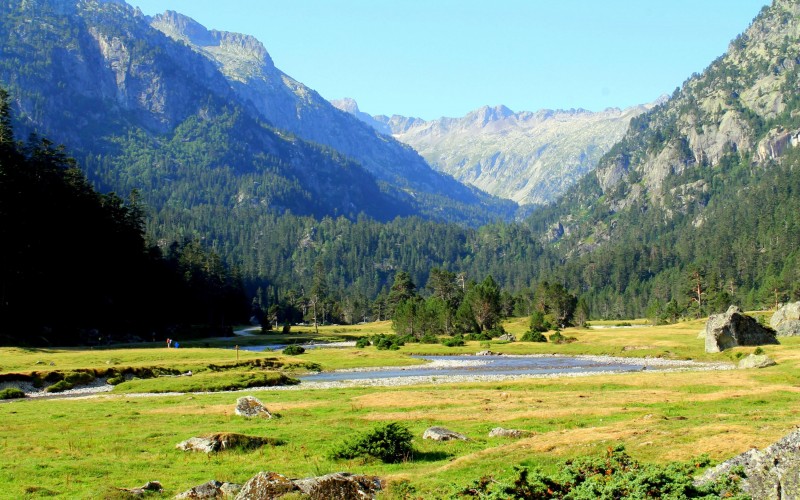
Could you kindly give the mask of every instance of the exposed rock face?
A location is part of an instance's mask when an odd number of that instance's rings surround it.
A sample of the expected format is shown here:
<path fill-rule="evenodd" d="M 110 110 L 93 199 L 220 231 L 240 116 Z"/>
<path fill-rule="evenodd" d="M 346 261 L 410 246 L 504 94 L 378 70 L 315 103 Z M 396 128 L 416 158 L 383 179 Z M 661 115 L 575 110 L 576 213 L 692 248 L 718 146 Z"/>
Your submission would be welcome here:
<path fill-rule="evenodd" d="M 507 429 L 500 427 L 498 427 L 491 430 L 488 435 L 490 437 L 497 437 L 520 438 L 525 437 L 531 435 L 530 431 L 521 430 L 517 429 Z"/>
<path fill-rule="evenodd" d="M 320 500 L 339 499 L 343 500 L 356 499 L 374 499 L 382 488 L 381 480 L 377 476 L 355 475 L 348 473 L 333 473 L 324 476 L 295 480 L 294 484 L 312 500 Z"/>
<path fill-rule="evenodd" d="M 774 313 L 770 321 L 770 326 L 776 330 L 778 336 L 795 336 L 800 335 L 800 302 L 785 304 L 784 306 Z"/>
<path fill-rule="evenodd" d="M 759 368 L 763 368 L 776 365 L 777 363 L 772 359 L 765 355 L 761 355 L 751 354 L 744 358 L 738 363 L 737 367 L 740 369 Z"/>
<path fill-rule="evenodd" d="M 505 106 L 481 107 L 460 118 L 444 118 L 428 121 L 400 116 L 371 116 L 361 111 L 351 98 L 331 102 L 337 107 L 354 115 L 383 134 L 389 134 L 417 150 L 431 165 L 463 182 L 471 184 L 495 195 L 513 200 L 522 204 L 543 204 L 554 200 L 586 173 L 592 170 L 602 155 L 622 137 L 631 119 L 652 106 L 639 106 L 624 110 L 610 109 L 597 113 L 584 110 L 542 110 L 535 112 L 514 112 Z"/>
<path fill-rule="evenodd" d="M 245 484 L 236 496 L 236 500 L 263 500 L 279 498 L 288 493 L 300 493 L 313 500 L 333 500 L 374 499 L 381 490 L 383 485 L 380 479 L 375 476 L 356 475 L 344 472 L 309 478 L 293 480 L 274 472 L 260 472 Z"/>
<path fill-rule="evenodd" d="M 722 351 L 726 349 L 738 346 L 754 346 L 779 343 L 775 337 L 775 331 L 770 328 L 762 326 L 753 318 L 744 314 L 737 306 L 731 306 L 726 313 L 710 316 L 706 325 L 705 346 L 705 351 L 710 353 Z"/>
<path fill-rule="evenodd" d="M 299 488 L 287 477 L 275 472 L 260 472 L 247 481 L 237 495 L 235 500 L 264 500 L 276 498 L 291 492 L 299 491 Z"/>
<path fill-rule="evenodd" d="M 206 483 L 196 486 L 174 497 L 176 500 L 187 499 L 208 499 L 233 498 L 241 489 L 243 485 L 212 480 Z"/>
<path fill-rule="evenodd" d="M 231 448 L 255 449 L 268 444 L 279 444 L 279 442 L 270 438 L 257 437 L 234 433 L 216 433 L 203 437 L 193 437 L 176 445 L 177 448 L 184 451 L 192 451 L 208 453 L 216 452 Z"/>
<path fill-rule="evenodd" d="M 271 414 L 263 404 L 256 398 L 251 396 L 247 396 L 238 399 L 236 404 L 235 413 L 238 415 L 250 418 L 257 417 L 268 418 L 272 418 Z"/>
<path fill-rule="evenodd" d="M 800 498 L 800 430 L 794 430 L 782 439 L 761 451 L 754 449 L 745 452 L 705 472 L 696 482 L 701 484 L 720 479 L 729 473 L 733 467 L 742 466 L 747 477 L 743 481 L 743 490 L 754 499 L 767 500 L 795 499 Z"/>
<path fill-rule="evenodd" d="M 423 435 L 423 439 L 429 439 L 437 441 L 464 440 L 465 441 L 469 440 L 466 436 L 443 427 L 434 426 L 427 429 Z"/>

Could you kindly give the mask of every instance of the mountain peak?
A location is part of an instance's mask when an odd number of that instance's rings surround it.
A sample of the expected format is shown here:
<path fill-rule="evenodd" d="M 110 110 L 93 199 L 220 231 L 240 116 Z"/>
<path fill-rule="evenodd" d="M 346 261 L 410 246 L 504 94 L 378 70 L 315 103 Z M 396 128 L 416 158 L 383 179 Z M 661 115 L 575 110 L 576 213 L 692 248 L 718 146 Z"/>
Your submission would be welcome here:
<path fill-rule="evenodd" d="M 330 103 L 337 108 L 348 113 L 356 115 L 360 112 L 357 102 L 353 99 L 348 97 L 344 97 L 346 98 L 330 100 Z"/>

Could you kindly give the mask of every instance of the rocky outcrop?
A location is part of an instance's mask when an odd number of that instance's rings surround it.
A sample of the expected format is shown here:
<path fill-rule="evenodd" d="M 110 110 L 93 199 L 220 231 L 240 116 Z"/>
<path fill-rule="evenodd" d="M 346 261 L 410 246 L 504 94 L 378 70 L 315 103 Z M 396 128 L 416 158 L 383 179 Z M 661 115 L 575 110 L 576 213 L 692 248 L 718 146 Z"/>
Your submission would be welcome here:
<path fill-rule="evenodd" d="M 469 440 L 466 436 L 443 427 L 434 426 L 427 429 L 423 435 L 423 439 L 430 439 L 436 441 L 440 441 L 461 440 L 465 441 Z"/>
<path fill-rule="evenodd" d="M 700 484 L 718 480 L 730 474 L 735 467 L 743 467 L 746 477 L 742 482 L 742 489 L 754 499 L 767 500 L 795 499 L 800 498 L 800 430 L 796 429 L 780 440 L 761 451 L 754 449 L 749 450 L 705 472 L 695 483 Z"/>
<path fill-rule="evenodd" d="M 343 500 L 358 499 L 375 499 L 383 487 L 383 482 L 376 476 L 356 475 L 344 472 L 328 474 L 323 476 L 293 480 L 274 472 L 260 472 L 245 484 L 236 496 L 236 500 L 262 500 L 278 498 L 291 493 L 315 500 L 339 499 Z"/>
<path fill-rule="evenodd" d="M 211 499 L 234 498 L 242 488 L 242 485 L 231 483 L 212 480 L 187 490 L 175 496 L 175 500 L 192 499 Z"/>
<path fill-rule="evenodd" d="M 775 331 L 770 328 L 760 325 L 756 319 L 746 315 L 736 306 L 731 306 L 725 314 L 710 315 L 706 325 L 705 346 L 705 352 L 712 353 L 739 346 L 754 346 L 779 343 L 775 337 Z"/>
<path fill-rule="evenodd" d="M 344 499 L 374 499 L 382 489 L 382 482 L 377 476 L 355 475 L 348 473 L 335 473 L 327 475 L 292 481 L 306 495 L 313 500 Z"/>
<path fill-rule="evenodd" d="M 245 449 L 253 449 L 268 445 L 280 444 L 280 441 L 274 439 L 233 433 L 216 433 L 201 437 L 192 437 L 176 445 L 176 448 L 185 451 L 191 451 L 209 453 L 221 451 L 232 448 Z"/>
<path fill-rule="evenodd" d="M 778 309 L 773 315 L 770 321 L 770 326 L 776 330 L 777 336 L 795 336 L 800 335 L 800 302 L 796 302 L 787 304 Z"/>
<path fill-rule="evenodd" d="M 487 436 L 492 437 L 522 438 L 531 435 L 530 431 L 521 430 L 517 429 L 507 429 L 500 427 L 498 427 L 491 430 Z"/>
<path fill-rule="evenodd" d="M 750 355 L 740 360 L 737 366 L 740 369 L 759 368 L 763 368 L 776 365 L 777 364 L 773 359 L 768 356 L 761 354 L 762 355 L 750 354 Z"/>
<path fill-rule="evenodd" d="M 263 404 L 256 398 L 252 396 L 248 396 L 237 399 L 235 411 L 236 415 L 237 415 L 249 418 L 259 417 L 266 418 L 272 418 L 271 414 Z"/>

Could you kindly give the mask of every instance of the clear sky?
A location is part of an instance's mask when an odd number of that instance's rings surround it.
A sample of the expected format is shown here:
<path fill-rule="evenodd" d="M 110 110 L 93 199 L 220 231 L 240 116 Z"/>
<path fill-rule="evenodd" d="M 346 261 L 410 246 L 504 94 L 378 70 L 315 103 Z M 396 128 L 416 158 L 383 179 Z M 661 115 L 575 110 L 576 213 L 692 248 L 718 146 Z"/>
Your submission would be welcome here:
<path fill-rule="evenodd" d="M 624 107 L 649 102 L 670 93 L 693 73 L 701 71 L 727 50 L 728 42 L 744 31 L 768 0 L 288 0 L 127 0 L 150 16 L 171 9 L 193 18 L 208 28 L 250 34 L 263 42 L 278 68 L 330 99 L 353 97 L 363 111 L 373 114 L 397 114 L 431 119 L 443 116 L 458 117 L 480 106 L 504 104 L 515 111 L 529 110 L 583 108 L 596 111 L 609 107 Z"/>

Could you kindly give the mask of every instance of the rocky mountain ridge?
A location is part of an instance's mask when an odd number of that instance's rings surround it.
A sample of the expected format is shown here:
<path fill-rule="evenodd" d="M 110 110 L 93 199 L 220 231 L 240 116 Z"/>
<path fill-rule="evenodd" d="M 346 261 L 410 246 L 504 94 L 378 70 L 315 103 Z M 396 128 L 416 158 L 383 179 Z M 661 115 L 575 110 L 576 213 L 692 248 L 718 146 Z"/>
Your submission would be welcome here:
<path fill-rule="evenodd" d="M 429 121 L 397 115 L 373 117 L 360 111 L 353 99 L 331 101 L 337 107 L 352 114 L 382 133 L 389 135 L 413 147 L 434 167 L 494 195 L 513 200 L 521 204 L 546 204 L 555 200 L 570 186 L 594 168 L 600 157 L 623 136 L 631 119 L 653 106 L 648 104 L 623 110 L 611 108 L 600 112 L 581 110 L 547 110 L 514 112 L 506 106 L 484 106 L 458 118 L 443 118 Z"/>

